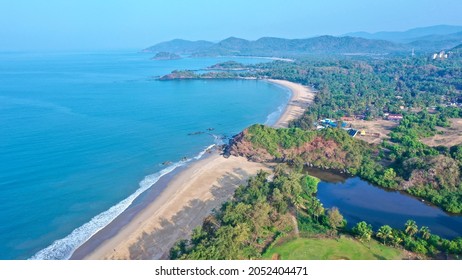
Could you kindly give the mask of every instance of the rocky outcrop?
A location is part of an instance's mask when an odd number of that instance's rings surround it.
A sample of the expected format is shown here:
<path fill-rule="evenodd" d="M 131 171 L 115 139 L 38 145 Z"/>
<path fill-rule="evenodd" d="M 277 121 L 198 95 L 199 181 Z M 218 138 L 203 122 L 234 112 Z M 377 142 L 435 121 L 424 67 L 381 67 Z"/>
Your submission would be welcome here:
<path fill-rule="evenodd" d="M 360 157 L 347 152 L 339 143 L 331 139 L 327 139 L 321 136 L 318 136 L 311 140 L 291 148 L 284 148 L 279 146 L 276 152 L 271 153 L 266 149 L 251 142 L 252 136 L 247 129 L 232 138 L 229 143 L 224 152 L 225 156 L 240 156 L 245 157 L 251 161 L 260 162 L 285 162 L 302 161 L 307 165 L 325 169 L 346 170 L 350 167 L 358 168 L 361 161 Z"/>
<path fill-rule="evenodd" d="M 256 148 L 246 137 L 248 131 L 247 129 L 242 132 L 232 137 L 224 151 L 225 156 L 231 156 L 229 155 L 245 157 L 249 160 L 256 162 L 269 162 L 275 159 L 266 149 L 260 148 Z"/>

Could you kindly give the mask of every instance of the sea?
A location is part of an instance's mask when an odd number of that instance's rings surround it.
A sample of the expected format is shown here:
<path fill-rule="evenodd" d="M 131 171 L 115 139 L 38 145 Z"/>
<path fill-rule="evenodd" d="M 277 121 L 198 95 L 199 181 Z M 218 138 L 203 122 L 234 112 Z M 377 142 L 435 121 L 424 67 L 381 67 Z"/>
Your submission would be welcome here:
<path fill-rule="evenodd" d="M 232 60 L 247 64 L 271 61 L 263 58 L 184 58 L 179 60 L 157 61 L 151 59 L 153 54 L 130 51 L 92 52 L 16 52 L 0 53 L 0 259 L 68 259 L 78 247 L 122 213 L 134 200 L 162 177 L 179 167 L 201 158 L 207 148 L 224 143 L 229 138 L 253 123 L 272 124 L 279 117 L 290 95 L 288 90 L 264 81 L 250 80 L 203 80 L 159 81 L 155 78 L 177 69 L 200 70 L 217 63 Z"/>

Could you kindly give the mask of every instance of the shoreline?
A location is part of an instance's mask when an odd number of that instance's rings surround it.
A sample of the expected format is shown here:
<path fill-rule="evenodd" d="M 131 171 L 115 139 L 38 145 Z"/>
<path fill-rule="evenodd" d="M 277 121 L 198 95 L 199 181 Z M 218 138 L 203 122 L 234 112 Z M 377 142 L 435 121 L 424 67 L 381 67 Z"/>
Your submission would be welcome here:
<path fill-rule="evenodd" d="M 257 56 L 227 56 L 225 57 L 238 58 L 249 58 L 266 59 L 276 61 L 294 62 L 296 60 L 294 59 L 286 58 L 271 56 L 273 57 Z"/>
<path fill-rule="evenodd" d="M 291 92 L 291 96 L 288 101 L 282 113 L 277 121 L 271 126 L 278 128 L 288 127 L 290 121 L 297 119 L 302 116 L 306 109 L 314 100 L 315 94 L 312 90 L 305 86 L 285 80 L 267 79 L 268 82 L 276 85 L 281 86 L 287 89 Z"/>
<path fill-rule="evenodd" d="M 177 240 L 188 238 L 194 228 L 202 224 L 204 218 L 232 196 L 236 188 L 241 184 L 245 184 L 249 177 L 256 175 L 259 170 L 270 171 L 273 165 L 251 162 L 244 158 L 232 156 L 228 158 L 223 157 L 217 150 L 209 155 L 186 166 L 181 167 L 163 177 L 149 189 L 149 193 L 144 196 L 144 201 L 128 209 L 107 226 L 99 231 L 83 244 L 72 254 L 71 259 L 167 259 L 170 248 Z M 301 116 L 307 107 L 314 99 L 314 93 L 306 87 L 289 81 L 268 79 L 264 81 L 284 87 L 291 92 L 291 96 L 278 120 L 272 126 L 278 128 L 288 126 L 289 122 Z"/>

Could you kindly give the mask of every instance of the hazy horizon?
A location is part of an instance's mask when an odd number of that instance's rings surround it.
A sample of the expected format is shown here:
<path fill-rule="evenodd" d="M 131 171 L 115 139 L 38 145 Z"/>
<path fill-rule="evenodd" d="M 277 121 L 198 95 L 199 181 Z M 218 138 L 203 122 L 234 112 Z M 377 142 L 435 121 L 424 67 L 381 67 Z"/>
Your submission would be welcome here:
<path fill-rule="evenodd" d="M 110 5 L 87 0 L 60 1 L 56 0 L 41 2 L 23 0 L 11 1 L 5 0 L 0 13 L 0 35 L 2 39 L 0 51 L 21 51 L 32 50 L 47 51 L 141 49 L 157 43 L 174 39 L 219 41 L 232 36 L 252 40 L 262 37 L 305 38 L 321 35 L 332 35 L 337 36 L 352 32 L 402 31 L 415 28 L 437 25 L 462 25 L 462 17 L 458 14 L 462 7 L 462 2 L 454 0 L 430 1 L 403 1 L 393 0 L 377 3 L 364 0 L 343 1 L 339 0 L 328 0 L 321 3 L 296 0 L 291 1 L 271 0 L 260 3 L 237 0 L 230 2 L 223 2 L 207 0 L 190 1 L 182 0 L 172 0 L 167 3 L 156 1 L 111 1 Z"/>

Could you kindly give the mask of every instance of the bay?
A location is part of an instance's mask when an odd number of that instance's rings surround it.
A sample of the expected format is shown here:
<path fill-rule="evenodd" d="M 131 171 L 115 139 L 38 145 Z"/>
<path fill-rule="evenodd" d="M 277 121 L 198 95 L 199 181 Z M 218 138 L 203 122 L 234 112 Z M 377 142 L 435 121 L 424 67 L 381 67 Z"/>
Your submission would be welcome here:
<path fill-rule="evenodd" d="M 165 162 L 179 163 L 184 158 L 192 159 L 207 147 L 220 142 L 221 137 L 234 135 L 252 123 L 268 123 L 275 119 L 289 97 L 286 90 L 262 81 L 228 80 L 157 81 L 152 77 L 165 74 L 177 69 L 197 70 L 231 58 L 189 58 L 170 61 L 152 61 L 150 53 L 120 52 L 53 53 L 0 53 L 0 259 L 26 259 L 56 241 L 65 237 L 100 214 L 128 198 L 166 168 Z M 232 58 L 240 63 L 256 63 L 269 61 L 261 58 Z M 87 228 L 77 234 L 91 235 Z M 66 244 L 72 249 L 79 242 Z"/>

